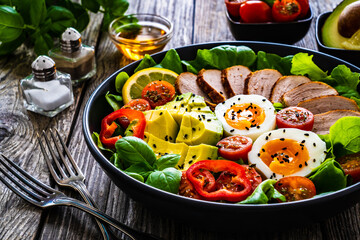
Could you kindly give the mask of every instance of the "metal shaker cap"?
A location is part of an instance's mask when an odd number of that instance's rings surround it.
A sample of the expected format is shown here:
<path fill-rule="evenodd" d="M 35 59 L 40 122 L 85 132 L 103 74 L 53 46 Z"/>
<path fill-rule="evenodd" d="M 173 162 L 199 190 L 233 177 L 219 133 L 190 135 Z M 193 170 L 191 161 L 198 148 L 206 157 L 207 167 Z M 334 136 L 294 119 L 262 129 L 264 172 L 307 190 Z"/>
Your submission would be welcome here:
<path fill-rule="evenodd" d="M 60 47 L 63 52 L 66 52 L 71 53 L 76 51 L 80 49 L 81 45 L 81 35 L 76 29 L 72 28 L 67 28 L 63 34 L 62 35 L 60 41 Z"/>
<path fill-rule="evenodd" d="M 45 81 L 51 80 L 55 78 L 56 71 L 55 62 L 49 57 L 44 55 L 40 55 L 39 57 L 34 60 L 31 66 L 32 67 L 32 71 L 35 77 L 36 78 L 40 80 Z"/>

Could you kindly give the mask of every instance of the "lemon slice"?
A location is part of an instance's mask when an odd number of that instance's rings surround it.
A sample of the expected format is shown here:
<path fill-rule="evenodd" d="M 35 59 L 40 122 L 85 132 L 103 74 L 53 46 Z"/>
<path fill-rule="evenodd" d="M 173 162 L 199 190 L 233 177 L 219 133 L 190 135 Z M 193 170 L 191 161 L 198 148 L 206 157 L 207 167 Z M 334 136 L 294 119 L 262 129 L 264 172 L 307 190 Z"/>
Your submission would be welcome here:
<path fill-rule="evenodd" d="M 141 93 L 144 87 L 148 84 L 153 81 L 159 80 L 163 80 L 168 82 L 174 85 L 178 74 L 170 70 L 162 68 L 158 68 L 152 67 L 154 68 L 149 68 L 139 71 L 134 74 L 127 80 L 122 89 L 122 93 L 124 104 L 126 104 L 134 99 L 141 98 Z"/>
<path fill-rule="evenodd" d="M 351 50 L 360 50 L 360 29 L 352 35 L 352 37 L 345 41 L 341 43 L 341 46 L 346 49 Z"/>

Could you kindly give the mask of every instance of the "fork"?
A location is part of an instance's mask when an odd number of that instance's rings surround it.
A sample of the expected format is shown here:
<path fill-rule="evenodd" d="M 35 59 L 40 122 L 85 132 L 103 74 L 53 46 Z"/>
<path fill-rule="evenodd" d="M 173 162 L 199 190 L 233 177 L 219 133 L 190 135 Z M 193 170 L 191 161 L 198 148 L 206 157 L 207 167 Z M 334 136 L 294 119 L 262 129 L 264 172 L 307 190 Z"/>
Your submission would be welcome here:
<path fill-rule="evenodd" d="M 55 180 L 58 185 L 72 188 L 79 192 L 84 201 L 88 204 L 96 208 L 98 208 L 95 202 L 91 196 L 84 183 L 85 178 L 83 174 L 72 157 L 68 149 L 64 143 L 57 129 L 55 128 L 56 135 L 58 140 L 56 138 L 52 130 L 53 129 L 49 129 L 50 135 L 52 139 L 56 149 L 55 151 L 52 147 L 49 139 L 45 131 L 42 132 L 42 134 L 50 154 L 47 153 L 39 135 L 38 134 L 38 139 L 40 146 L 42 152 L 44 156 L 49 169 L 51 174 Z M 109 229 L 96 218 L 96 222 L 105 240 L 108 240 L 115 236 L 113 235 Z M 64 156 L 61 152 L 65 152 L 66 156 L 69 161 L 66 161 Z M 58 171 L 56 171 L 55 166 L 51 163 L 54 162 Z M 62 151 L 58 143 L 59 141 L 62 147 Z"/>
<path fill-rule="evenodd" d="M 114 227 L 122 232 L 132 240 L 161 240 L 158 237 L 142 232 L 135 230 L 120 222 L 96 208 L 95 208 L 76 199 L 67 196 L 63 193 L 52 188 L 37 180 L 1 153 L 0 154 L 0 172 L 4 175 L 0 175 L 0 180 L 9 188 L 22 198 L 27 201 L 41 208 L 47 208 L 55 206 L 69 206 L 77 208 L 90 214 Z"/>

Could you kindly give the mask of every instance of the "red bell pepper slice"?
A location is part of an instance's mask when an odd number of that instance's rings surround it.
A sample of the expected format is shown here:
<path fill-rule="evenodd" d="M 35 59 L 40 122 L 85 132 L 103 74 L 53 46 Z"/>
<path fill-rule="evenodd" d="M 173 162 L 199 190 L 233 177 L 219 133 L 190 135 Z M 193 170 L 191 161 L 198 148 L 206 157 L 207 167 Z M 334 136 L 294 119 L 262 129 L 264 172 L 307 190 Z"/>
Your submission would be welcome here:
<path fill-rule="evenodd" d="M 123 137 L 121 135 L 113 136 L 115 131 L 118 126 L 115 122 L 115 120 L 125 117 L 129 122 L 130 130 L 133 134 L 131 135 L 143 139 L 144 136 L 144 132 L 146 124 L 146 120 L 144 114 L 140 111 L 135 110 L 131 109 L 120 109 L 113 112 L 102 119 L 100 135 L 100 140 L 106 147 L 114 149 L 116 141 Z"/>
<path fill-rule="evenodd" d="M 221 200 L 225 200 L 231 202 L 236 202 L 241 201 L 248 197 L 252 192 L 252 186 L 250 180 L 247 178 L 245 168 L 242 166 L 232 161 L 224 160 L 204 160 L 194 163 L 186 172 L 186 176 L 188 180 L 194 187 L 198 194 L 202 196 L 205 200 L 214 201 Z M 226 182 L 226 184 L 220 184 L 216 182 L 215 178 L 212 173 L 226 172 L 227 176 L 230 177 Z"/>

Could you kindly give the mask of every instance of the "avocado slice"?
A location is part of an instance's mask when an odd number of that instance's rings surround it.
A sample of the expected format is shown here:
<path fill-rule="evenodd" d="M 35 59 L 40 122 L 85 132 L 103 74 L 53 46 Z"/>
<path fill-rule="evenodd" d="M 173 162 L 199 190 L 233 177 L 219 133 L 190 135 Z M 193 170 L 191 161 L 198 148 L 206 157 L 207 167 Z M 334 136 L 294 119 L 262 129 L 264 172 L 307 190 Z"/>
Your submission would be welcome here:
<path fill-rule="evenodd" d="M 341 44 L 342 43 L 349 39 L 340 35 L 338 31 L 338 23 L 339 17 L 344 8 L 348 5 L 358 0 L 344 0 L 338 5 L 326 20 L 322 28 L 322 38 L 323 44 L 329 47 L 338 48 L 343 48 Z"/>
<path fill-rule="evenodd" d="M 145 132 L 148 132 L 157 137 L 163 140 L 171 142 L 175 142 L 176 137 L 179 129 L 179 126 L 172 116 L 169 112 L 168 110 L 151 110 L 144 112 L 144 114 L 146 119 L 146 123 Z"/>
<path fill-rule="evenodd" d="M 218 149 L 217 147 L 204 144 L 200 144 L 200 145 L 193 146 L 189 146 L 189 148 L 186 156 L 184 161 L 183 168 L 180 170 L 186 170 L 193 164 L 199 161 L 204 160 L 216 160 L 218 156 Z"/>
<path fill-rule="evenodd" d="M 182 120 L 182 117 L 185 112 L 189 112 L 191 108 L 188 105 L 188 103 L 191 97 L 192 97 L 192 93 L 186 93 L 175 97 L 175 99 L 170 102 L 169 102 L 162 106 L 156 107 L 156 110 L 164 109 L 168 110 L 171 115 L 172 115 L 176 122 L 180 125 Z"/>

